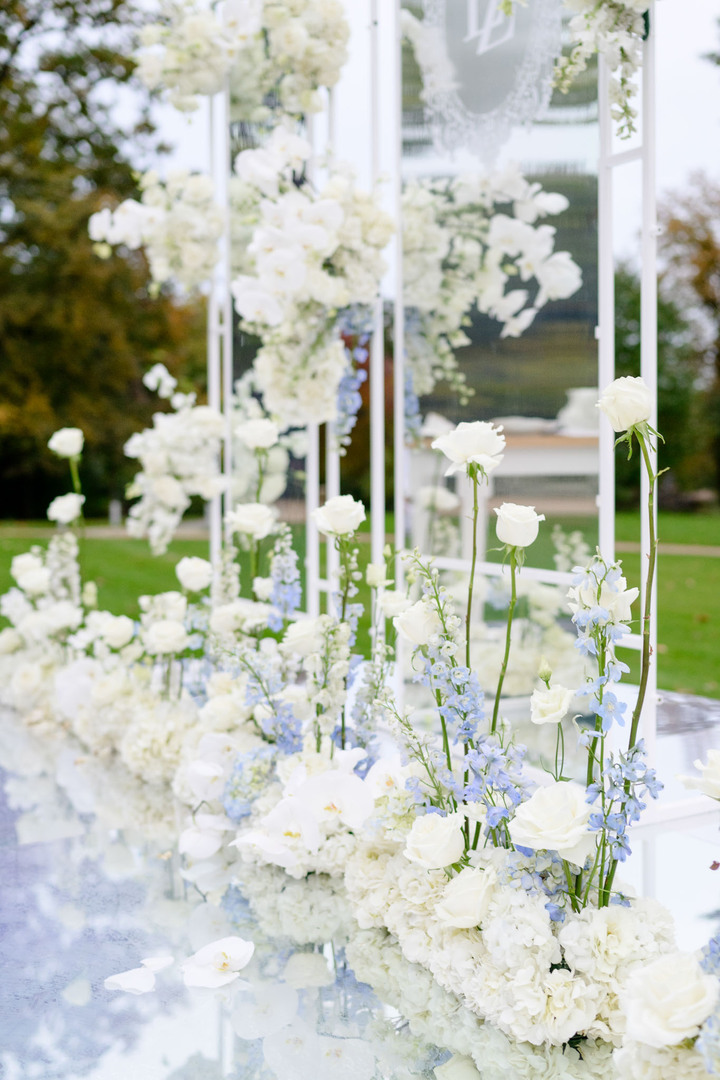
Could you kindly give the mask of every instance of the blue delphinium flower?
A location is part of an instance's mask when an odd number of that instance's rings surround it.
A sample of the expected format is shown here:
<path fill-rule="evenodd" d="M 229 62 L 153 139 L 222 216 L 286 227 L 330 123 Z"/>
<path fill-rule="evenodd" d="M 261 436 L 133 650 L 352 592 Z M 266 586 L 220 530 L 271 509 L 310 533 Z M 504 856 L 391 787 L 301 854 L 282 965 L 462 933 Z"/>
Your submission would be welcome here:
<path fill-rule="evenodd" d="M 273 771 L 276 758 L 276 750 L 270 746 L 261 746 L 239 756 L 236 761 L 221 798 L 222 804 L 228 817 L 237 822 L 250 815 L 254 801 L 267 783 Z"/>
<path fill-rule="evenodd" d="M 284 621 L 288 620 L 299 607 L 302 597 L 297 555 L 292 546 L 292 535 L 289 527 L 285 526 L 276 540 L 270 562 L 270 574 L 273 584 L 270 600 L 272 610 L 268 618 L 268 625 L 271 630 L 278 631 L 282 629 Z"/>

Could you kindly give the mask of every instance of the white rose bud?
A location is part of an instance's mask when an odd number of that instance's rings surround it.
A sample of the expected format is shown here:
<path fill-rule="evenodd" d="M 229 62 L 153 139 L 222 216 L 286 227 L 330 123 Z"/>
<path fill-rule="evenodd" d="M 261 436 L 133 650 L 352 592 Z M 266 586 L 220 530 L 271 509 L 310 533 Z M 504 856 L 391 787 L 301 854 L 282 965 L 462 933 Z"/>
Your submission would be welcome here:
<path fill-rule="evenodd" d="M 699 790 L 711 798 L 720 800 L 720 750 L 710 748 L 707 753 L 707 764 L 698 759 L 694 763 L 695 768 L 700 772 L 701 776 L 679 776 L 680 781 L 688 788 Z"/>
<path fill-rule="evenodd" d="M 404 593 L 396 590 L 386 590 L 379 596 L 379 604 L 383 615 L 387 618 L 393 618 L 412 607 L 411 603 Z"/>
<path fill-rule="evenodd" d="M 173 620 L 165 619 L 154 623 L 145 631 L 145 647 L 147 652 L 152 655 L 163 654 L 175 654 L 185 649 L 188 643 L 188 635 L 182 623 Z"/>
<path fill-rule="evenodd" d="M 84 435 L 81 429 L 75 428 L 62 428 L 55 432 L 51 437 L 48 443 L 48 448 L 59 457 L 66 458 L 72 458 L 79 457 L 82 452 L 84 444 Z"/>
<path fill-rule="evenodd" d="M 700 1027 L 715 1008 L 720 991 L 720 983 L 716 977 L 705 973 L 693 955 L 682 953 L 673 953 L 662 956 L 634 971 L 627 983 L 623 999 L 627 1021 L 627 1034 L 629 1038 L 655 1048 L 675 1046 L 698 1035 Z"/>
<path fill-rule="evenodd" d="M 47 511 L 48 520 L 55 521 L 60 524 L 70 524 L 80 517 L 85 500 L 85 496 L 72 493 L 56 497 L 49 505 Z"/>
<path fill-rule="evenodd" d="M 106 644 L 112 648 L 118 649 L 128 644 L 134 635 L 134 623 L 132 619 L 126 616 L 111 616 L 103 626 L 102 633 L 102 637 Z"/>
<path fill-rule="evenodd" d="M 538 535 L 540 522 L 545 520 L 545 516 L 536 514 L 534 507 L 508 503 L 504 503 L 501 507 L 494 509 L 497 515 L 496 530 L 497 536 L 501 543 L 511 546 L 525 548 L 534 542 Z"/>
<path fill-rule="evenodd" d="M 633 426 L 649 421 L 652 413 L 653 399 L 649 388 L 641 377 L 621 377 L 612 382 L 603 393 L 597 407 L 608 417 L 615 432 L 622 432 Z"/>
<path fill-rule="evenodd" d="M 420 600 L 395 617 L 393 621 L 396 629 L 403 637 L 417 646 L 427 645 L 433 637 L 441 631 L 442 625 L 437 613 L 425 600 Z"/>
<path fill-rule="evenodd" d="M 240 533 L 256 540 L 264 539 L 274 531 L 276 522 L 276 515 L 274 510 L 265 504 L 257 503 L 239 504 L 227 516 L 228 525 L 233 533 Z"/>
<path fill-rule="evenodd" d="M 199 557 L 184 557 L 178 563 L 175 569 L 176 575 L 182 587 L 191 592 L 200 592 L 209 586 L 212 580 L 213 570 L 210 562 Z"/>
<path fill-rule="evenodd" d="M 380 563 L 371 563 L 367 564 L 365 577 L 367 585 L 371 588 L 383 588 L 393 582 L 386 577 L 386 565 L 384 562 Z"/>
<path fill-rule="evenodd" d="M 508 826 L 511 839 L 514 845 L 535 850 L 555 851 L 561 858 L 581 867 L 596 848 L 596 835 L 587 829 L 591 808 L 586 801 L 586 789 L 573 782 L 556 782 L 548 786 L 538 788 L 526 802 L 520 804 Z"/>
<path fill-rule="evenodd" d="M 313 517 L 320 532 L 332 536 L 344 536 L 354 533 L 366 516 L 363 504 L 348 495 L 334 496 L 321 507 L 313 511 Z"/>
<path fill-rule="evenodd" d="M 251 450 L 272 448 L 278 442 L 279 434 L 278 426 L 271 419 L 258 418 L 245 421 L 235 429 L 236 436 Z"/>
<path fill-rule="evenodd" d="M 488 909 L 497 881 L 497 875 L 492 868 L 485 870 L 466 867 L 458 875 L 450 880 L 445 888 L 442 899 L 435 906 L 436 915 L 445 925 L 460 929 L 465 929 L 479 926 Z"/>
<path fill-rule="evenodd" d="M 574 691 L 558 685 L 548 688 L 544 687 L 533 691 L 530 702 L 530 716 L 531 722 L 537 725 L 560 723 L 567 713 L 574 695 Z"/>
<path fill-rule="evenodd" d="M 500 465 L 505 447 L 505 438 L 500 427 L 495 427 L 489 422 L 477 421 L 475 422 L 460 422 L 454 430 L 435 439 L 431 444 L 433 449 L 440 450 L 452 463 L 445 475 L 450 475 L 458 471 L 467 472 L 469 464 L 477 464 L 487 475 Z"/>
<path fill-rule="evenodd" d="M 422 866 L 426 869 L 440 869 L 455 863 L 463 856 L 465 848 L 465 840 L 463 831 L 464 815 L 457 812 L 444 817 L 435 813 L 429 813 L 416 818 L 408 836 L 404 853 L 407 859 Z"/>

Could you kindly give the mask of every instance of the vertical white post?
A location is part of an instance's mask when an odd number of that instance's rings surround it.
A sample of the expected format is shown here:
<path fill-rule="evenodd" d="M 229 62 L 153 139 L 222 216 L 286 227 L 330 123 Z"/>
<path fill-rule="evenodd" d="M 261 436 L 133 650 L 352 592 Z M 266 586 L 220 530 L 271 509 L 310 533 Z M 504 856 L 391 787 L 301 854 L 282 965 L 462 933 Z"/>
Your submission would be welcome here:
<path fill-rule="evenodd" d="M 402 210 L 402 51 L 401 0 L 394 0 L 393 47 L 395 70 L 393 112 L 394 130 L 394 151 L 395 157 L 393 170 L 394 204 L 396 224 L 395 245 L 395 276 L 393 320 L 394 334 L 393 378 L 394 382 L 394 483 L 395 547 L 399 550 L 404 547 L 406 534 L 405 494 L 406 472 L 405 417 L 405 319 L 403 289 L 403 233 Z M 402 560 L 397 558 L 395 570 L 396 588 L 401 588 L 404 575 Z"/>
<path fill-rule="evenodd" d="M 370 420 L 371 530 L 371 560 L 376 563 L 382 560 L 385 543 L 385 514 L 386 502 L 385 479 L 385 369 L 384 308 L 382 292 L 379 285 L 374 308 L 369 363 Z M 373 186 L 377 185 L 380 175 L 380 108 L 379 21 L 378 0 L 371 0 L 370 11 L 370 111 L 371 133 L 371 173 Z"/>
<path fill-rule="evenodd" d="M 612 147 L 612 120 L 609 95 L 609 72 L 604 58 L 599 57 L 598 67 L 599 73 L 598 101 L 600 150 L 598 172 L 598 360 L 599 387 L 601 392 L 615 378 L 615 294 L 614 279 L 615 267 L 613 247 L 613 171 L 611 163 Z M 609 423 L 603 421 L 599 426 L 599 480 L 598 495 L 599 517 L 599 545 L 602 556 L 608 561 L 613 561 L 615 556 L 615 467 L 614 446 L 615 436 Z"/>
<path fill-rule="evenodd" d="M 220 347 L 218 334 L 219 312 L 219 295 L 218 272 L 216 267 L 211 280 L 207 306 L 207 386 L 208 402 L 211 407 L 220 411 L 222 402 L 221 388 Z M 222 546 L 222 497 L 218 495 L 209 502 L 210 550 L 210 559 L 214 567 L 218 568 Z M 218 176 L 215 149 L 215 120 L 216 116 L 215 97 L 208 97 L 209 170 L 217 192 Z"/>
<path fill-rule="evenodd" d="M 641 375 L 651 390 L 655 406 L 650 422 L 657 429 L 657 241 L 656 152 L 655 24 L 655 5 L 649 11 L 650 32 L 644 47 L 643 63 L 642 160 L 642 266 L 641 275 Z M 652 611 L 650 631 L 651 661 L 644 709 L 642 734 L 645 739 L 650 763 L 654 764 L 657 716 L 657 573 L 652 590 Z M 645 512 L 649 491 L 649 483 L 643 470 L 641 489 L 642 526 L 641 539 L 641 566 L 644 574 L 650 550 L 649 523 Z M 651 468 L 657 473 L 657 450 L 650 452 Z M 644 584 L 641 599 L 644 608 Z M 657 514 L 654 525 L 657 531 Z"/>
<path fill-rule="evenodd" d="M 232 238 L 229 177 L 231 167 L 230 118 L 230 99 L 229 84 L 227 80 L 223 96 L 221 149 L 222 186 L 221 191 L 224 225 L 224 234 L 222 240 L 222 336 L 222 401 L 225 418 L 224 453 L 224 473 L 227 485 L 224 495 L 224 508 L 226 515 L 232 508 L 233 453 L 232 406 L 233 382 L 233 307 L 230 286 L 232 275 Z M 230 536 L 226 535 L 225 540 L 229 540 Z"/>

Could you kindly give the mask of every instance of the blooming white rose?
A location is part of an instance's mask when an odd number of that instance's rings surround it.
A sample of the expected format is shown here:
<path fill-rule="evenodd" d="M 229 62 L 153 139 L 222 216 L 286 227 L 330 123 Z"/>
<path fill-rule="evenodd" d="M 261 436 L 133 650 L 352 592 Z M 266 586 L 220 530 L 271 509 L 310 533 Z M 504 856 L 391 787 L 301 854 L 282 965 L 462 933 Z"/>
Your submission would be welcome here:
<path fill-rule="evenodd" d="M 257 503 L 248 503 L 246 504 L 238 504 L 227 516 L 227 522 L 232 532 L 244 534 L 255 540 L 261 540 L 270 535 L 274 530 L 276 522 L 276 515 L 274 510 L 265 504 Z"/>
<path fill-rule="evenodd" d="M 505 439 L 501 428 L 484 421 L 460 422 L 454 430 L 435 439 L 431 444 L 433 449 L 440 450 L 452 463 L 445 475 L 450 475 L 459 471 L 466 472 L 470 464 L 477 464 L 486 475 L 493 471 L 500 464 L 505 447 Z"/>
<path fill-rule="evenodd" d="M 680 776 L 679 778 L 687 788 L 699 790 L 713 799 L 720 800 L 720 750 L 710 748 L 707 753 L 707 764 L 698 759 L 694 763 L 695 768 L 700 772 L 701 776 Z"/>
<path fill-rule="evenodd" d="M 437 1080 L 481 1080 L 481 1076 L 476 1067 L 472 1058 L 460 1055 L 454 1054 L 451 1058 L 443 1064 L 434 1068 L 434 1073 Z"/>
<path fill-rule="evenodd" d="M 37 567 L 15 575 L 18 586 L 28 595 L 37 596 L 49 591 L 52 579 L 50 569 L 41 565 Z"/>
<path fill-rule="evenodd" d="M 691 954 L 677 952 L 662 956 L 634 971 L 627 983 L 623 997 L 627 1020 L 627 1034 L 629 1038 L 656 1048 L 676 1045 L 697 1035 L 702 1024 L 714 1010 L 720 993 L 720 983 L 716 977 L 705 973 Z"/>
<path fill-rule="evenodd" d="M 445 888 L 442 898 L 435 906 L 435 914 L 445 925 L 460 929 L 479 926 L 488 909 L 497 881 L 497 876 L 493 868 L 483 869 L 466 867 L 455 877 L 450 880 Z"/>
<path fill-rule="evenodd" d="M 176 575 L 182 587 L 192 592 L 199 592 L 208 587 L 212 580 L 213 570 L 209 561 L 199 557 L 184 557 L 178 563 L 175 569 Z"/>
<path fill-rule="evenodd" d="M 427 645 L 434 636 L 439 633 L 442 628 L 442 624 L 438 615 L 434 608 L 424 600 L 420 600 L 408 607 L 394 618 L 393 622 L 396 629 L 402 636 L 417 646 Z"/>
<path fill-rule="evenodd" d="M 587 827 L 591 812 L 591 808 L 586 801 L 586 789 L 573 782 L 556 782 L 548 786 L 538 788 L 526 802 L 520 804 L 508 827 L 513 845 L 536 850 L 556 851 L 561 858 L 581 867 L 596 848 L 596 834 L 589 832 Z"/>
<path fill-rule="evenodd" d="M 404 854 L 407 859 L 422 866 L 426 869 L 440 869 L 455 863 L 462 857 L 465 849 L 465 840 L 463 831 L 464 815 L 456 812 L 444 817 L 435 813 L 428 813 L 416 818 L 407 838 Z"/>
<path fill-rule="evenodd" d="M 69 493 L 65 495 L 56 497 L 49 505 L 47 511 L 47 516 L 49 520 L 58 522 L 60 524 L 69 524 L 75 521 L 81 514 L 83 505 L 85 501 L 85 496 L 73 493 Z"/>
<path fill-rule="evenodd" d="M 347 494 L 331 498 L 322 506 L 313 511 L 312 515 L 320 532 L 333 536 L 342 536 L 354 533 L 366 516 L 363 504 Z"/>
<path fill-rule="evenodd" d="M 320 650 L 322 642 L 323 621 L 321 617 L 312 619 L 300 619 L 289 624 L 285 632 L 282 643 L 283 652 L 294 653 L 304 658 Z"/>
<path fill-rule="evenodd" d="M 101 635 L 106 644 L 113 648 L 117 649 L 121 648 L 131 640 L 134 634 L 134 623 L 132 619 L 127 616 L 111 616 L 104 622 L 101 631 Z"/>
<path fill-rule="evenodd" d="M 144 638 L 146 651 L 151 655 L 172 654 L 178 653 L 185 649 L 188 643 L 188 636 L 183 624 L 177 621 L 168 619 L 162 619 L 152 624 L 145 632 Z"/>
<path fill-rule="evenodd" d="M 501 543 L 517 547 L 526 547 L 533 543 L 539 533 L 539 523 L 545 520 L 545 515 L 538 515 L 533 507 L 504 502 L 501 507 L 494 509 L 497 515 L 496 530 L 497 536 Z"/>
<path fill-rule="evenodd" d="M 544 687 L 534 690 L 531 696 L 530 705 L 530 720 L 537 725 L 560 723 L 567 713 L 575 692 L 560 685 L 548 687 Z"/>
<path fill-rule="evenodd" d="M 615 432 L 622 432 L 635 425 L 648 421 L 652 413 L 653 401 L 651 391 L 642 378 L 625 376 L 617 379 L 607 387 L 598 403 L 598 407 L 608 418 Z"/>
<path fill-rule="evenodd" d="M 278 426 L 271 419 L 257 418 L 243 421 L 235 430 L 236 435 L 250 450 L 263 449 L 269 449 L 278 442 L 279 432 Z"/>
<path fill-rule="evenodd" d="M 75 428 L 61 428 L 52 435 L 48 443 L 48 448 L 59 457 L 68 458 L 78 457 L 82 453 L 84 442 L 84 435 L 81 429 Z"/>

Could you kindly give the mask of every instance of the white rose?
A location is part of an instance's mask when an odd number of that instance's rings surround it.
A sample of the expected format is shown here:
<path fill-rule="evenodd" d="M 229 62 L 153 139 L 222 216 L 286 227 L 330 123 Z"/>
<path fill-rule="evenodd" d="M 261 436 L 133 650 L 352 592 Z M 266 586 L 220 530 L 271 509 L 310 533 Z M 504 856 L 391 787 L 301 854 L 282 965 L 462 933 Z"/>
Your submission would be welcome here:
<path fill-rule="evenodd" d="M 118 649 L 127 644 L 134 637 L 134 623 L 132 619 L 126 616 L 109 616 L 102 629 L 101 634 L 104 641 L 112 648 Z"/>
<path fill-rule="evenodd" d="M 545 515 L 538 515 L 533 507 L 509 503 L 504 503 L 501 507 L 494 509 L 497 515 L 496 530 L 497 536 L 501 543 L 517 547 L 526 547 L 533 543 L 538 535 L 540 522 L 545 520 Z"/>
<path fill-rule="evenodd" d="M 444 890 L 442 899 L 435 906 L 435 914 L 445 925 L 460 929 L 476 927 L 480 925 L 490 903 L 497 881 L 496 872 L 491 868 L 484 870 L 476 868 L 465 868 L 457 876 L 450 880 Z"/>
<path fill-rule="evenodd" d="M 282 648 L 284 652 L 296 654 L 304 658 L 320 650 L 322 643 L 322 618 L 315 619 L 302 619 L 292 623 L 287 628 L 282 643 Z"/>
<path fill-rule="evenodd" d="M 348 535 L 355 532 L 366 516 L 363 504 L 348 495 L 333 497 L 321 507 L 313 511 L 313 517 L 320 532 L 329 535 Z"/>
<path fill-rule="evenodd" d="M 274 510 L 265 504 L 257 503 L 248 503 L 246 504 L 238 504 L 227 516 L 227 522 L 232 532 L 246 535 L 255 540 L 261 540 L 270 535 L 274 530 L 276 522 L 276 516 Z"/>
<path fill-rule="evenodd" d="M 23 639 L 21 635 L 12 627 L 5 627 L 0 632 L 0 655 L 7 655 L 16 651 L 22 647 Z"/>
<path fill-rule="evenodd" d="M 539 725 L 555 723 L 560 723 L 567 713 L 575 692 L 559 685 L 548 688 L 544 687 L 533 691 L 530 702 L 531 719 L 532 723 Z"/>
<path fill-rule="evenodd" d="M 437 1080 L 481 1080 L 481 1076 L 476 1067 L 472 1058 L 454 1054 L 451 1058 L 443 1064 L 434 1068 L 434 1073 Z"/>
<path fill-rule="evenodd" d="M 279 430 L 276 424 L 269 419 L 259 418 L 245 421 L 235 429 L 235 434 L 250 450 L 263 449 L 269 449 L 278 442 Z"/>
<path fill-rule="evenodd" d="M 76 520 L 80 515 L 82 511 L 82 507 L 85 501 L 85 496 L 73 493 L 69 493 L 65 495 L 56 497 L 49 505 L 47 511 L 47 516 L 49 520 L 57 522 L 61 524 L 69 524 Z"/>
<path fill-rule="evenodd" d="M 43 566 L 41 566 L 16 575 L 16 581 L 20 588 L 27 594 L 36 596 L 45 593 L 50 589 L 51 581 L 51 573 L 49 569 Z"/>
<path fill-rule="evenodd" d="M 199 592 L 208 587 L 212 580 L 213 570 L 210 562 L 200 557 L 184 557 L 178 563 L 175 569 L 176 575 L 182 587 L 192 592 Z"/>
<path fill-rule="evenodd" d="M 252 588 L 254 596 L 260 601 L 266 602 L 270 601 L 274 588 L 274 582 L 272 578 L 258 576 L 253 579 Z"/>
<path fill-rule="evenodd" d="M 598 407 L 608 418 L 615 432 L 622 432 L 633 426 L 649 420 L 652 412 L 653 402 L 651 391 L 642 378 L 625 376 L 617 379 L 607 387 L 598 403 Z"/>
<path fill-rule="evenodd" d="M 623 998 L 627 1019 L 627 1035 L 631 1039 L 656 1048 L 674 1046 L 697 1035 L 702 1024 L 714 1010 L 720 991 L 720 984 L 717 977 L 704 973 L 697 960 L 690 954 L 676 952 L 665 955 L 637 969 L 628 980 Z"/>
<path fill-rule="evenodd" d="M 530 799 L 520 805 L 509 825 L 509 834 L 514 845 L 535 850 L 556 851 L 560 857 L 578 866 L 583 866 L 588 856 L 594 852 L 596 845 L 596 835 L 586 829 L 592 809 L 586 801 L 586 790 L 575 782 L 555 782 L 534 792 Z"/>
<path fill-rule="evenodd" d="M 168 619 L 163 619 L 152 624 L 145 632 L 145 647 L 147 652 L 152 655 L 159 654 L 172 654 L 180 652 L 186 648 L 188 641 L 188 635 L 182 623 Z"/>
<path fill-rule="evenodd" d="M 720 750 L 709 749 L 707 753 L 707 765 L 698 759 L 694 763 L 695 768 L 700 772 L 701 776 L 680 776 L 679 778 L 687 788 L 699 790 L 713 799 L 720 800 Z"/>
<path fill-rule="evenodd" d="M 500 427 L 496 428 L 490 422 L 476 421 L 474 422 L 460 422 L 454 430 L 435 439 L 431 444 L 433 449 L 440 450 L 453 463 L 445 475 L 450 475 L 459 471 L 467 472 L 468 464 L 477 464 L 487 475 L 500 465 L 505 447 L 505 438 Z"/>
<path fill-rule="evenodd" d="M 82 453 L 84 442 L 84 436 L 82 430 L 75 428 L 62 428 L 55 432 L 51 437 L 48 443 L 48 448 L 59 457 L 68 458 L 78 457 Z"/>
<path fill-rule="evenodd" d="M 399 615 L 411 607 L 411 602 L 404 593 L 396 590 L 386 590 L 379 596 L 379 604 L 383 614 L 387 618 L 392 618 Z"/>
<path fill-rule="evenodd" d="M 27 552 L 14 556 L 11 562 L 10 571 L 11 575 L 18 583 L 21 576 L 32 571 L 38 570 L 43 568 L 43 560 L 39 557 L 31 552 Z"/>
<path fill-rule="evenodd" d="M 415 819 L 407 839 L 404 854 L 407 859 L 422 866 L 426 869 L 440 869 L 455 863 L 463 856 L 465 848 L 465 840 L 463 831 L 464 815 L 457 812 L 444 817 L 435 813 L 428 813 Z"/>
<path fill-rule="evenodd" d="M 425 600 L 420 600 L 395 617 L 393 621 L 396 629 L 402 636 L 417 646 L 427 645 L 433 637 L 441 631 L 442 625 L 437 613 Z"/>

